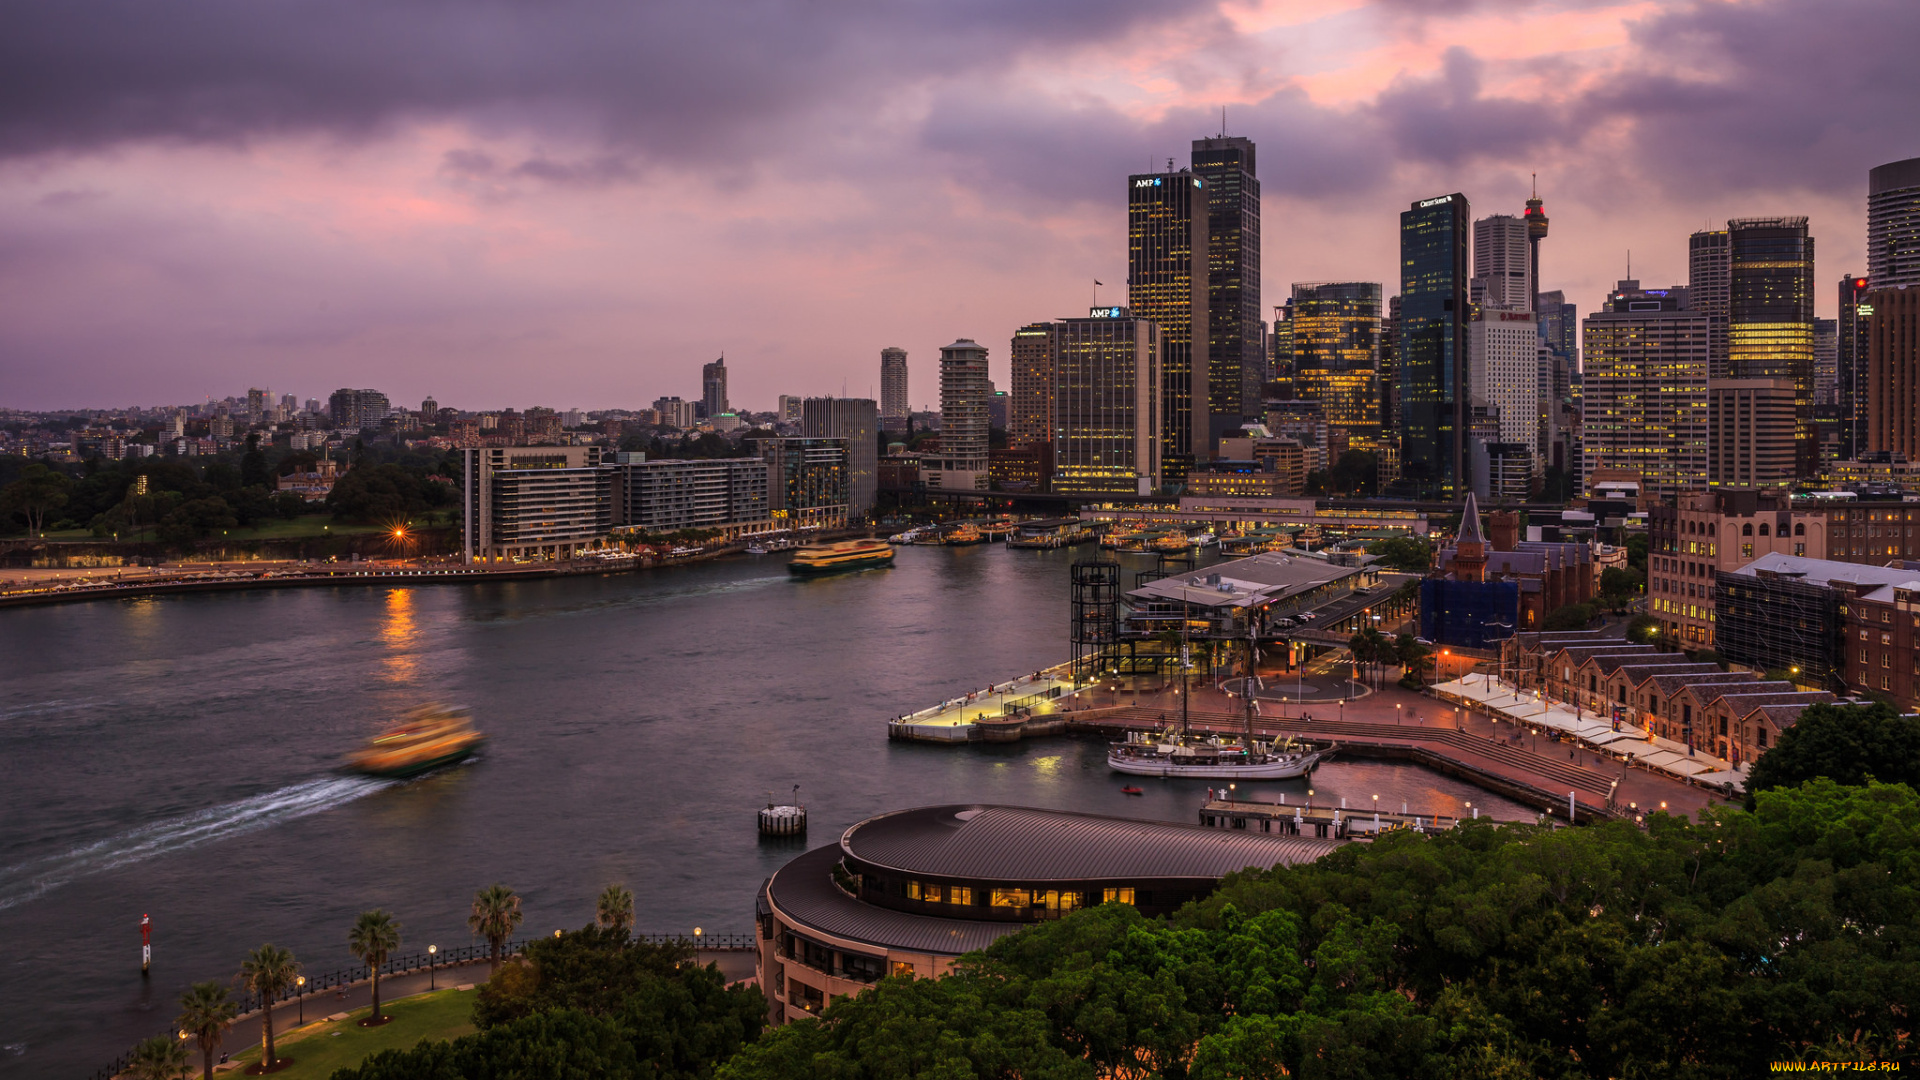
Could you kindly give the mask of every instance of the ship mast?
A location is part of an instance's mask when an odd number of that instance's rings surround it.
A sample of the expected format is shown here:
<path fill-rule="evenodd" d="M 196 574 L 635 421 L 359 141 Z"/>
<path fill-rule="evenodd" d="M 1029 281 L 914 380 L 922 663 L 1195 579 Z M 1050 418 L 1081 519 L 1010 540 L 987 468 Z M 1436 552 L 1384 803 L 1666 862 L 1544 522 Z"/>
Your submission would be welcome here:
<path fill-rule="evenodd" d="M 1181 667 L 1182 683 L 1180 696 L 1182 705 L 1182 736 L 1184 740 L 1190 734 L 1189 703 L 1191 692 L 1191 684 L 1188 676 L 1189 658 L 1188 627 L 1188 603 L 1183 590 L 1181 630 Z"/>
<path fill-rule="evenodd" d="M 1256 657 L 1257 653 L 1256 628 L 1256 611 L 1250 604 L 1247 609 L 1248 634 L 1247 639 L 1247 662 L 1244 688 L 1246 701 L 1245 710 L 1245 735 L 1249 756 L 1253 752 L 1254 742 L 1254 704 Z"/>

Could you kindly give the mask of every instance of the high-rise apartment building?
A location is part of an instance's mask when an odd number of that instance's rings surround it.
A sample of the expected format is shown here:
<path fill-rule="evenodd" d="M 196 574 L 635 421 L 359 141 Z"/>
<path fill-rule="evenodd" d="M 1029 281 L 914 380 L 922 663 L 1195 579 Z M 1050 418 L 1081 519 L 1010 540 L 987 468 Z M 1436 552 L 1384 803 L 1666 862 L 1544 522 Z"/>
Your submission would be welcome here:
<path fill-rule="evenodd" d="M 1400 217 L 1401 282 L 1398 365 L 1402 475 L 1420 495 L 1455 499 L 1467 490 L 1466 441 L 1470 392 L 1467 345 L 1470 226 L 1470 207 L 1464 194 L 1456 193 L 1414 202 Z"/>
<path fill-rule="evenodd" d="M 1053 443 L 1052 491 L 1059 494 L 1127 497 L 1151 494 L 1160 484 L 1161 425 L 1159 419 L 1158 328 L 1150 321 L 1133 317 L 1125 308 L 1095 308 L 1087 318 L 1062 319 L 1051 324 L 1051 336 L 1056 345 L 1056 433 Z"/>
<path fill-rule="evenodd" d="M 1730 284 L 1728 316 L 1728 374 L 1737 379 L 1788 378 L 1795 386 L 1795 475 L 1809 478 L 1818 471 L 1818 442 L 1813 416 L 1814 243 L 1805 217 L 1733 219 L 1727 224 L 1730 237 Z"/>
<path fill-rule="evenodd" d="M 940 350 L 941 415 L 940 450 L 934 457 L 923 459 L 922 472 L 930 489 L 986 489 L 988 482 L 990 424 L 988 410 L 992 387 L 988 374 L 988 350 L 971 339 L 961 339 Z"/>
<path fill-rule="evenodd" d="M 1011 382 L 1008 419 L 1005 425 L 1009 443 L 1023 443 L 1052 440 L 1055 435 L 1055 323 L 1035 322 L 1021 327 L 1015 331 L 1010 348 Z"/>
<path fill-rule="evenodd" d="M 848 500 L 850 515 L 857 517 L 871 510 L 877 497 L 879 420 L 876 403 L 870 399 L 818 397 L 805 399 L 802 405 L 802 436 L 817 439 L 844 439 L 848 445 L 847 468 L 849 493 Z"/>
<path fill-rule="evenodd" d="M 1689 243 L 1689 306 L 1694 312 L 1708 316 L 1711 328 L 1710 357 L 1711 373 L 1714 378 L 1728 378 L 1727 355 L 1727 331 L 1731 286 L 1731 241 L 1729 231 L 1723 229 L 1699 231 L 1691 235 Z"/>
<path fill-rule="evenodd" d="M 1379 359 L 1382 285 L 1371 282 L 1294 283 L 1289 323 L 1295 393 L 1299 399 L 1320 401 L 1328 426 L 1345 430 L 1349 435 L 1370 439 L 1380 435 Z"/>
<path fill-rule="evenodd" d="M 1867 415 L 1867 447 L 1870 451 L 1905 455 L 1908 461 L 1920 461 L 1920 287 L 1880 288 L 1877 284 L 1860 308 L 1869 321 L 1867 393 L 1864 407 Z"/>
<path fill-rule="evenodd" d="M 1794 483 L 1794 386 L 1789 379 L 1732 379 L 1709 381 L 1709 429 L 1708 478 L 1710 487 L 1764 488 L 1787 489 Z"/>
<path fill-rule="evenodd" d="M 1911 158 L 1872 168 L 1869 175 L 1868 222 L 1868 278 L 1875 289 L 1920 286 L 1920 158 Z"/>
<path fill-rule="evenodd" d="M 465 563 L 566 558 L 606 537 L 612 527 L 614 470 L 602 466 L 602 449 L 595 446 L 543 446 L 535 447 L 493 447 L 462 450 L 462 544 Z"/>
<path fill-rule="evenodd" d="M 730 411 L 728 400 L 727 373 L 723 355 L 714 362 L 703 365 L 702 372 L 702 400 L 706 417 L 713 418 Z"/>
<path fill-rule="evenodd" d="M 1708 407 L 1710 315 L 1683 307 L 1681 290 L 1642 290 L 1636 280 L 1621 280 L 1603 308 L 1583 321 L 1582 476 L 1593 477 L 1597 470 L 1628 470 L 1641 476 L 1641 491 L 1659 498 L 1708 487 Z"/>
<path fill-rule="evenodd" d="M 1527 220 L 1512 215 L 1496 214 L 1473 222 L 1473 276 L 1477 295 L 1472 298 L 1476 304 L 1513 311 L 1532 310 L 1535 289 L 1530 270 L 1532 251 Z"/>
<path fill-rule="evenodd" d="M 782 394 L 777 398 L 777 414 L 781 423 L 800 423 L 803 417 L 805 397 L 798 395 L 788 395 Z"/>
<path fill-rule="evenodd" d="M 908 368 L 908 354 L 903 348 L 888 347 L 881 350 L 880 419 L 883 429 L 889 431 L 905 431 L 909 426 L 911 409 L 909 395 Z"/>
<path fill-rule="evenodd" d="M 647 460 L 643 454 L 616 454 L 613 489 L 613 527 L 660 534 L 689 529 L 718 530 L 727 538 L 767 531 L 772 528 L 767 463 L 759 458 L 665 459 Z"/>
<path fill-rule="evenodd" d="M 1193 173 L 1204 181 L 1208 216 L 1208 365 L 1212 440 L 1223 431 L 1259 415 L 1264 361 L 1260 338 L 1261 308 L 1261 204 L 1254 143 L 1249 138 L 1222 136 L 1193 140 L 1191 161 Z"/>
<path fill-rule="evenodd" d="M 1208 347 L 1210 341 L 1209 208 L 1204 178 L 1187 171 L 1129 176 L 1129 304 L 1133 317 L 1153 321 L 1159 329 L 1162 389 L 1162 468 L 1168 479 L 1183 480 L 1188 466 L 1209 456 L 1211 430 Z"/>
<path fill-rule="evenodd" d="M 1269 363 L 1268 382 L 1285 383 L 1290 389 L 1293 376 L 1293 353 L 1292 300 L 1290 296 L 1284 304 L 1273 307 L 1274 317 L 1269 336 Z"/>
<path fill-rule="evenodd" d="M 850 447 L 845 439 L 828 438 L 780 437 L 748 439 L 753 452 L 766 461 L 769 509 L 776 529 L 835 529 L 848 525 L 851 490 L 848 463 Z"/>
<path fill-rule="evenodd" d="M 1837 316 L 1835 321 L 1837 389 L 1836 394 L 1839 416 L 1839 459 L 1852 460 L 1867 447 L 1866 405 L 1871 305 L 1864 315 L 1861 310 L 1870 289 L 1870 278 L 1847 275 L 1839 281 Z"/>
<path fill-rule="evenodd" d="M 388 397 L 379 391 L 368 389 L 355 390 L 342 388 L 330 396 L 329 409 L 333 427 L 337 430 L 357 431 L 378 429 L 391 409 Z"/>
<path fill-rule="evenodd" d="M 682 431 L 689 430 L 695 425 L 695 403 L 683 400 L 677 396 L 664 396 L 654 401 L 653 407 L 660 415 L 660 426 Z"/>

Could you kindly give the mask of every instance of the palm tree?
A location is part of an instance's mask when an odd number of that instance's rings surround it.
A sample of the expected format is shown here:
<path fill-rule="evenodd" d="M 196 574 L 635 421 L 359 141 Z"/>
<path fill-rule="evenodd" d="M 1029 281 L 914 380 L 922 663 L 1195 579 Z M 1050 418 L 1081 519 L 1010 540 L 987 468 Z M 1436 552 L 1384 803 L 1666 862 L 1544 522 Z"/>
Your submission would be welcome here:
<path fill-rule="evenodd" d="M 597 904 L 597 922 L 601 925 L 624 934 L 630 930 L 634 923 L 634 903 L 632 893 L 622 885 L 613 884 L 606 887 L 600 895 Z"/>
<path fill-rule="evenodd" d="M 262 1023 L 262 1069 L 271 1068 L 276 1060 L 272 1015 L 273 1002 L 292 985 L 301 968 L 291 951 L 271 944 L 264 944 L 247 955 L 240 969 L 240 977 L 247 990 L 260 996 L 263 1010 Z"/>
<path fill-rule="evenodd" d="M 238 1005 L 233 1001 L 227 988 L 219 983 L 208 981 L 193 984 L 181 998 L 182 1011 L 176 1022 L 177 1027 L 197 1041 L 203 1054 L 203 1079 L 211 1080 L 213 1072 L 213 1055 L 226 1031 L 231 1028 L 238 1013 Z"/>
<path fill-rule="evenodd" d="M 491 947 L 490 975 L 497 973 L 500 964 L 502 947 L 522 921 L 519 896 L 503 885 L 495 884 L 478 891 L 475 896 L 468 923 L 474 933 L 487 939 Z"/>
<path fill-rule="evenodd" d="M 372 1026 L 383 1021 L 379 992 L 380 968 L 400 943 L 400 924 L 383 910 L 376 909 L 360 913 L 350 932 L 349 947 L 353 956 L 369 967 L 371 975 L 372 1010 L 365 1025 Z"/>
<path fill-rule="evenodd" d="M 128 1073 L 139 1080 L 179 1080 L 187 1074 L 190 1068 L 189 1054 L 183 1040 L 160 1035 L 140 1042 L 131 1054 Z"/>

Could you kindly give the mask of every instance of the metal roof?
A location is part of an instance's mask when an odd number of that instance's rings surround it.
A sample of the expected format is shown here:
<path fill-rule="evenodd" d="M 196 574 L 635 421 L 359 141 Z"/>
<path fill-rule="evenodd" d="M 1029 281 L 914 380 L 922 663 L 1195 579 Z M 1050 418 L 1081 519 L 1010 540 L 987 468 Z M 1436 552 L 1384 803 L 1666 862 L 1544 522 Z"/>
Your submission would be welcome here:
<path fill-rule="evenodd" d="M 1240 869 L 1309 862 L 1335 849 L 1339 844 L 1325 840 L 1042 809 L 975 804 L 925 807 L 882 815 L 850 827 L 841 839 L 841 849 L 860 862 L 914 874 L 1016 883 L 1187 878 L 1216 880 Z"/>
<path fill-rule="evenodd" d="M 815 849 L 789 862 L 769 879 L 767 888 L 770 901 L 804 931 L 809 927 L 826 934 L 874 945 L 878 948 L 955 955 L 986 947 L 998 938 L 1028 927 L 1030 923 L 974 920 L 914 914 L 867 904 L 845 893 L 832 882 L 832 869 L 843 854 L 838 846 L 830 845 Z"/>
<path fill-rule="evenodd" d="M 1324 560 L 1269 552 L 1216 564 L 1199 571 L 1182 572 L 1141 586 L 1128 594 L 1129 601 L 1158 599 L 1204 607 L 1237 607 L 1280 600 L 1362 573 L 1363 567 L 1337 565 Z M 1209 584 L 1209 578 L 1218 578 L 1218 584 Z"/>

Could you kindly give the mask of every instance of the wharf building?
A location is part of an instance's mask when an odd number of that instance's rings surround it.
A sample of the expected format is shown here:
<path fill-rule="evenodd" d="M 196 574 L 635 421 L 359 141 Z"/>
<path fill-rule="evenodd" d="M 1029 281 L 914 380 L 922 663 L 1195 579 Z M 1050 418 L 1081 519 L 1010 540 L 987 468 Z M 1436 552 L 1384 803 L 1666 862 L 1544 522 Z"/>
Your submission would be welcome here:
<path fill-rule="evenodd" d="M 1209 443 L 1247 418 L 1258 416 L 1262 394 L 1264 361 L 1261 334 L 1261 206 L 1255 146 L 1251 139 L 1222 135 L 1192 141 L 1191 172 L 1203 181 L 1208 221 L 1208 306 L 1207 363 L 1211 427 L 1207 434 Z"/>
<path fill-rule="evenodd" d="M 1420 496 L 1455 498 L 1468 488 L 1466 445 L 1471 384 L 1467 335 L 1469 294 L 1470 207 L 1464 194 L 1454 193 L 1415 202 L 1401 214 L 1400 245 L 1402 270 L 1397 357 L 1400 415 L 1402 477 Z"/>
<path fill-rule="evenodd" d="M 1691 308 L 1689 289 L 1644 290 L 1632 279 L 1619 281 L 1605 308 L 1583 320 L 1582 475 L 1591 479 L 1604 470 L 1628 471 L 1642 478 L 1642 491 L 1655 499 L 1708 487 L 1709 385 L 1711 316 Z"/>
<path fill-rule="evenodd" d="M 1382 436 L 1379 367 L 1382 285 L 1371 282 L 1293 283 L 1289 310 L 1290 349 L 1295 391 L 1301 399 L 1319 401 L 1328 426 L 1344 430 L 1350 443 L 1369 444 Z"/>
<path fill-rule="evenodd" d="M 1120 308 L 1094 308 L 1087 318 L 1064 319 L 1051 324 L 1050 339 L 1055 344 L 1055 434 L 1052 444 L 1053 474 L 1050 490 L 1059 495 L 1134 497 L 1151 495 L 1161 483 L 1160 349 L 1159 327 Z"/>
<path fill-rule="evenodd" d="M 1727 376 L 1736 379 L 1782 378 L 1793 382 L 1795 409 L 1795 476 L 1812 478 L 1819 468 L 1818 442 L 1813 420 L 1814 243 L 1805 217 L 1735 219 L 1727 222 L 1730 239 Z"/>
<path fill-rule="evenodd" d="M 491 447 L 462 450 L 462 549 L 464 563 L 568 558 L 582 549 L 602 543 L 613 527 L 613 469 L 602 467 L 602 450 L 596 446 Z"/>
<path fill-rule="evenodd" d="M 1160 174 L 1140 174 L 1129 176 L 1129 255 L 1128 306 L 1132 317 L 1155 323 L 1160 339 L 1162 468 L 1168 480 L 1183 480 L 1189 467 L 1207 456 L 1213 435 L 1210 407 L 1209 355 L 1210 327 L 1209 201 L 1203 178 L 1188 171 L 1170 171 Z"/>
<path fill-rule="evenodd" d="M 1694 651 L 1716 648 L 1716 622 L 1713 593 L 1720 574 L 1736 571 L 1761 557 L 1774 553 L 1823 560 L 1827 552 L 1828 510 L 1795 505 L 1780 490 L 1726 489 L 1684 494 L 1648 508 L 1649 551 L 1646 611 L 1660 622 L 1660 636 L 1681 648 Z"/>
<path fill-rule="evenodd" d="M 886 976 L 937 977 L 950 973 L 957 958 L 1026 927 L 1101 904 L 1125 903 L 1150 916 L 1163 916 L 1214 891 L 1225 876 L 1238 870 L 1308 863 L 1335 849 L 1336 841 L 1048 810 L 974 804 L 933 806 L 885 814 L 856 823 L 832 843 L 794 858 L 765 881 L 756 900 L 757 974 L 774 1025 L 818 1016 L 830 1001 L 857 994 Z"/>
<path fill-rule="evenodd" d="M 727 540 L 772 530 L 767 462 L 759 458 L 679 459 L 646 460 L 643 454 L 617 453 L 613 492 L 613 518 L 616 529 L 658 534 L 693 529 L 719 531 Z"/>
<path fill-rule="evenodd" d="M 883 429 L 890 432 L 904 432 L 909 428 L 911 411 L 909 395 L 909 382 L 908 355 L 905 349 L 895 347 L 881 349 L 880 419 Z"/>
<path fill-rule="evenodd" d="M 766 463 L 769 511 L 776 529 L 785 530 L 845 529 L 849 521 L 852 497 L 850 451 L 846 438 L 775 437 L 750 440 L 754 450 Z"/>
<path fill-rule="evenodd" d="M 1751 671 L 1722 671 L 1717 663 L 1691 661 L 1685 654 L 1604 637 L 1604 630 L 1516 635 L 1502 646 L 1502 676 L 1550 701 L 1569 704 L 1603 718 L 1643 728 L 1652 736 L 1697 749 L 1740 766 L 1774 746 L 1807 706 L 1838 701 L 1830 692 L 1803 689 L 1786 680 L 1770 679 Z"/>
<path fill-rule="evenodd" d="M 805 399 L 802 404 L 801 433 L 806 438 L 844 440 L 847 446 L 848 512 L 853 519 L 868 514 L 877 499 L 878 483 L 877 469 L 879 427 L 876 403 L 870 399 L 817 397 Z"/>
<path fill-rule="evenodd" d="M 1597 574 L 1589 544 L 1519 540 L 1519 516 L 1508 510 L 1490 514 L 1488 529 L 1483 532 L 1476 497 L 1469 491 L 1465 504 L 1460 533 L 1454 544 L 1436 552 L 1435 571 L 1421 582 L 1421 637 L 1447 645 L 1482 649 L 1515 633 L 1537 631 L 1552 612 L 1570 604 L 1586 603 L 1594 597 Z"/>

